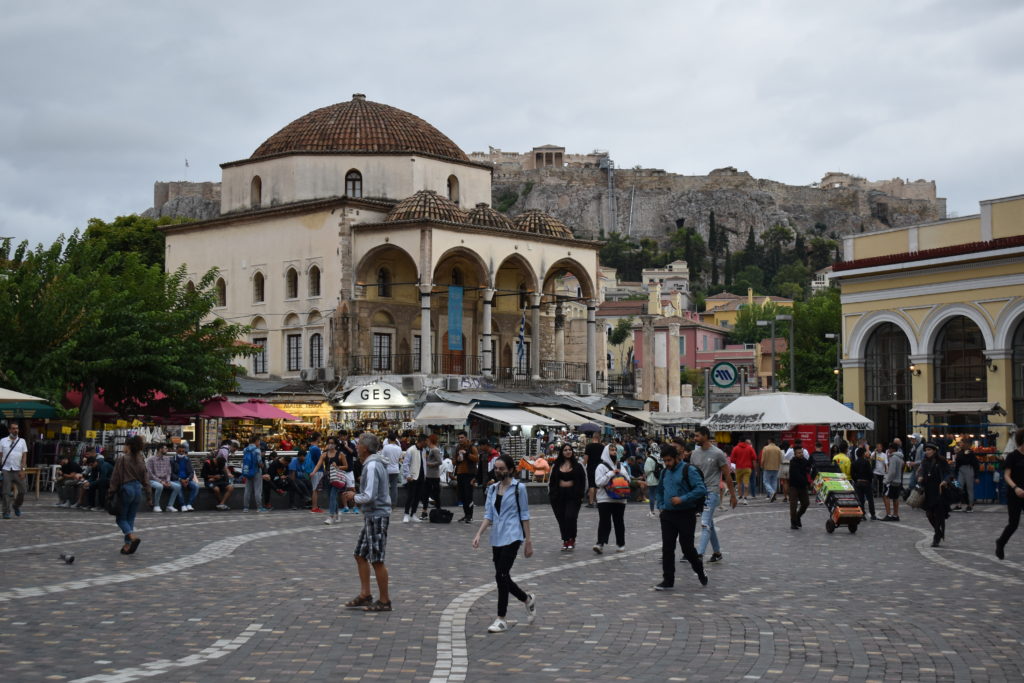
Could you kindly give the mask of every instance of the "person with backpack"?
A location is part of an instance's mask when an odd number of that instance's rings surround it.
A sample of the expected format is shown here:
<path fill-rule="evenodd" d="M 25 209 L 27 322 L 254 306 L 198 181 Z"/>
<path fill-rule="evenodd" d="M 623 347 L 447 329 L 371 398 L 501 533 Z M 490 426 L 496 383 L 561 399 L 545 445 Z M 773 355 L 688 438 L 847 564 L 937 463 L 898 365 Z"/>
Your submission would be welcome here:
<path fill-rule="evenodd" d="M 656 517 L 655 507 L 660 495 L 659 484 L 664 468 L 663 462 L 656 457 L 652 452 L 648 451 L 645 457 L 644 466 L 644 472 L 647 485 L 649 506 L 650 510 L 649 515 L 652 518 Z"/>
<path fill-rule="evenodd" d="M 602 554 L 609 539 L 613 525 L 614 527 L 617 551 L 622 553 L 625 549 L 625 539 L 624 516 L 627 501 L 630 494 L 629 475 L 616 459 L 617 447 L 613 444 L 604 448 L 598 465 L 594 474 L 594 482 L 597 488 L 596 498 L 599 516 L 599 522 L 597 532 L 597 541 L 593 548 L 595 553 Z"/>
<path fill-rule="evenodd" d="M 694 535 L 698 510 L 702 509 L 708 492 L 701 471 L 683 460 L 672 444 L 665 444 L 662 449 L 662 456 L 665 465 L 659 489 L 659 502 L 662 543 L 662 558 L 663 580 L 653 588 L 659 591 L 671 590 L 674 586 L 675 572 L 675 558 L 674 551 L 676 544 L 680 545 L 684 557 L 690 564 L 702 585 L 708 585 L 708 578 L 701 558 L 694 546 Z"/>
<path fill-rule="evenodd" d="M 512 580 L 510 573 L 520 546 L 524 546 L 524 555 L 527 559 L 533 555 L 530 527 L 530 518 L 526 488 L 522 483 L 515 480 L 513 476 L 514 463 L 511 457 L 503 454 L 498 456 L 493 463 L 492 472 L 495 482 L 486 489 L 484 520 L 472 542 L 473 549 L 479 548 L 482 534 L 491 527 L 490 539 L 498 593 L 497 617 L 488 629 L 488 633 L 499 633 L 508 630 L 506 618 L 509 594 L 524 604 L 529 624 L 536 618 L 536 600 L 534 595 L 526 593 Z"/>
<path fill-rule="evenodd" d="M 263 483 L 262 473 L 263 469 L 263 460 L 257 436 L 253 435 L 249 438 L 248 443 L 243 452 L 242 475 L 244 482 L 243 511 L 248 513 L 251 501 L 258 512 L 266 512 L 261 504 Z"/>

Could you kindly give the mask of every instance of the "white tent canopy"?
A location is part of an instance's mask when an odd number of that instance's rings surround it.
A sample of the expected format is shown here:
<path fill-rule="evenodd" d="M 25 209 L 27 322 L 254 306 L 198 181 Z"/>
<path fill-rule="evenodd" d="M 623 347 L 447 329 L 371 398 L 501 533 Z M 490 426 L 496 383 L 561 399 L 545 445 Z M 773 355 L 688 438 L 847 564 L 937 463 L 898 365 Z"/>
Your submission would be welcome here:
<path fill-rule="evenodd" d="M 563 426 L 561 423 L 524 410 L 513 408 L 488 408 L 474 407 L 471 412 L 488 420 L 514 426 Z"/>
<path fill-rule="evenodd" d="M 872 421 L 828 396 L 783 392 L 776 392 L 740 397 L 730 403 L 702 423 L 714 431 L 783 431 L 802 425 L 827 425 L 836 430 L 870 430 L 875 427 Z"/>
<path fill-rule="evenodd" d="M 529 411 L 553 420 L 557 420 L 567 426 L 574 427 L 585 423 L 589 420 L 566 409 L 556 407 L 531 405 L 524 407 Z"/>
<path fill-rule="evenodd" d="M 461 404 L 446 402 L 431 402 L 423 405 L 419 413 L 415 416 L 414 421 L 418 426 L 432 425 L 437 426 L 451 426 L 456 427 L 465 425 L 469 415 L 476 403 Z"/>
<path fill-rule="evenodd" d="M 1006 415 L 1006 413 L 997 402 L 952 402 L 950 403 L 918 403 L 912 405 L 912 412 L 930 415 L 975 414 L 989 415 L 993 414 Z"/>
<path fill-rule="evenodd" d="M 587 419 L 600 424 L 605 424 L 617 429 L 626 428 L 633 428 L 634 425 L 603 414 L 588 411 L 578 410 L 574 410 L 575 413 L 582 416 Z"/>
<path fill-rule="evenodd" d="M 32 401 L 41 402 L 45 401 L 45 399 L 7 389 L 0 388 L 0 403 L 11 402 L 30 402 Z"/>

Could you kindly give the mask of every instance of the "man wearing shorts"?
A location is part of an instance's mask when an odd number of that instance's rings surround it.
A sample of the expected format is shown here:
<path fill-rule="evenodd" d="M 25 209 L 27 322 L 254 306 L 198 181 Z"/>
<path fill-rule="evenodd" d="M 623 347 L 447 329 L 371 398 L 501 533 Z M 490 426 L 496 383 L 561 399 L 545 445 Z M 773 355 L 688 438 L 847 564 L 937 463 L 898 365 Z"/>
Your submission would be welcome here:
<path fill-rule="evenodd" d="M 360 580 L 361 593 L 344 605 L 350 608 L 360 608 L 368 612 L 391 611 L 388 570 L 384 563 L 391 507 L 390 488 L 386 461 L 380 450 L 380 442 L 376 436 L 368 432 L 360 435 L 356 447 L 358 456 L 363 466 L 359 490 L 355 497 L 355 502 L 361 509 L 363 516 L 363 527 L 358 539 L 354 553 Z M 370 584 L 370 569 L 372 565 L 379 593 L 377 601 L 373 599 Z"/>
<path fill-rule="evenodd" d="M 756 453 L 749 439 L 738 441 L 731 453 L 729 458 L 736 468 L 736 479 L 739 490 L 739 497 L 741 504 L 746 505 L 748 496 L 751 492 L 751 476 L 757 457 Z"/>
<path fill-rule="evenodd" d="M 885 494 L 883 498 L 886 514 L 882 521 L 892 521 L 899 522 L 899 506 L 904 466 L 904 460 L 901 452 L 897 450 L 895 442 L 889 446 L 886 461 L 886 472 L 883 479 L 883 483 L 885 487 Z"/>
<path fill-rule="evenodd" d="M 220 510 L 229 510 L 227 503 L 233 490 L 225 458 L 215 453 L 211 453 L 203 463 L 201 475 L 204 480 L 205 487 L 211 491 L 217 501 L 216 508 Z"/>

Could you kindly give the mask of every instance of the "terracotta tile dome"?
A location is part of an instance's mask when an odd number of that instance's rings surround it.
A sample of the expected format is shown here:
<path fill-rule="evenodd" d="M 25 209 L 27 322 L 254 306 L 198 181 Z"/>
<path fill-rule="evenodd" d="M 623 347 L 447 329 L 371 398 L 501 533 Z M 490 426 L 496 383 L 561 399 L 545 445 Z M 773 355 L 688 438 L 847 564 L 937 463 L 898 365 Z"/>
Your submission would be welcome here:
<path fill-rule="evenodd" d="M 465 153 L 450 139 L 424 120 L 408 112 L 386 105 L 366 100 L 363 94 L 354 94 L 352 100 L 315 110 L 293 121 L 262 143 L 252 155 L 251 159 L 294 153 L 397 153 L 418 154 L 463 162 L 470 161 Z"/>
<path fill-rule="evenodd" d="M 514 225 L 516 229 L 526 232 L 555 237 L 573 239 L 573 234 L 564 223 L 544 212 L 536 209 L 532 209 L 524 212 L 514 219 Z"/>
<path fill-rule="evenodd" d="M 460 208 L 453 202 L 431 190 L 422 190 L 399 202 L 387 215 L 385 222 L 393 222 L 405 220 L 428 220 L 458 223 L 468 223 L 467 213 Z"/>
<path fill-rule="evenodd" d="M 468 223 L 475 225 L 511 230 L 515 228 L 511 219 L 491 207 L 485 203 L 478 203 L 475 207 L 468 212 Z"/>

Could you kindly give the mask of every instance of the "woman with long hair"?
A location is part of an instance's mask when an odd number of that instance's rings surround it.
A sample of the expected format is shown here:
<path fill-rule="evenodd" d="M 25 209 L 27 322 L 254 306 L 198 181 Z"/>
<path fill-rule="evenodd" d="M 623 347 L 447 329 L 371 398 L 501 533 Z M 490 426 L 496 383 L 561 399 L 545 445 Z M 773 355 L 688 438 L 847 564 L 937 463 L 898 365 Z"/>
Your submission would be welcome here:
<path fill-rule="evenodd" d="M 512 580 L 510 573 L 520 546 L 524 545 L 524 556 L 528 558 L 533 554 L 526 487 L 513 478 L 514 463 L 510 456 L 503 454 L 494 459 L 492 472 L 495 482 L 487 487 L 486 494 L 484 519 L 472 542 L 473 548 L 478 548 L 483 533 L 489 528 L 498 594 L 497 618 L 487 630 L 491 633 L 499 633 L 508 630 L 506 619 L 509 595 L 524 603 L 529 624 L 533 622 L 536 615 L 536 601 L 533 595 L 525 592 Z"/>
<path fill-rule="evenodd" d="M 572 445 L 565 443 L 559 447 L 554 465 L 551 469 L 549 483 L 549 499 L 558 524 L 563 544 L 562 551 L 575 549 L 578 516 L 586 490 L 587 481 L 585 468 L 577 461 Z"/>
<path fill-rule="evenodd" d="M 148 476 L 143 455 L 144 442 L 141 436 L 137 435 L 129 438 L 126 444 L 126 452 L 116 460 L 107 491 L 118 493 L 120 510 L 116 517 L 116 523 L 124 535 L 124 543 L 120 554 L 131 554 L 135 553 L 141 541 L 134 531 L 135 518 L 144 495 L 149 498 Z"/>
<path fill-rule="evenodd" d="M 929 442 L 924 444 L 924 458 L 918 473 L 918 484 L 923 487 L 925 496 L 923 508 L 926 512 L 928 520 L 934 530 L 932 547 L 938 547 L 945 536 L 945 521 L 949 516 L 950 506 L 944 495 L 944 489 L 950 485 L 951 475 L 950 468 L 945 459 L 938 455 L 938 447 L 933 443 Z"/>

